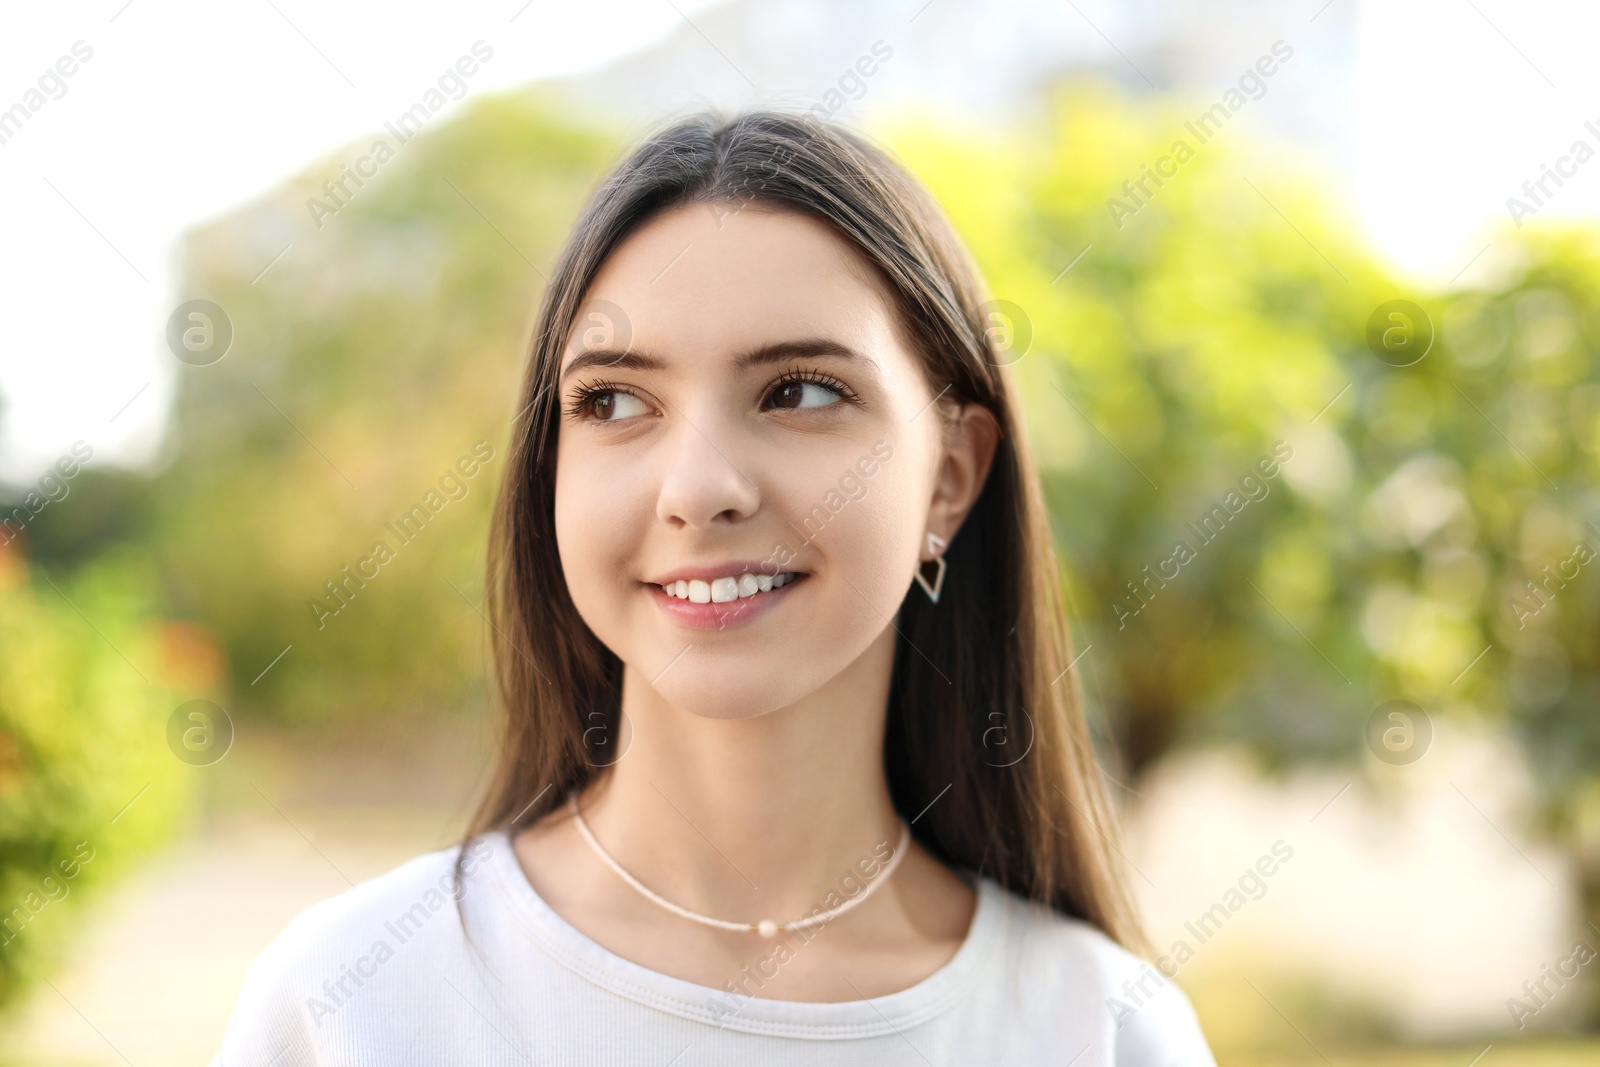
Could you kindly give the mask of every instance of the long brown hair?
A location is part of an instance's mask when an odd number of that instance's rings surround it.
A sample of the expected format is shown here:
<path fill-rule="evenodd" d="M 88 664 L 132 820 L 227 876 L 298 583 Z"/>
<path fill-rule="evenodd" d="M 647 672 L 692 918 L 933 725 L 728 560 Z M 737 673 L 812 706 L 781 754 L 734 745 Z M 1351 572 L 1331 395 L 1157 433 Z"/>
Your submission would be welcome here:
<path fill-rule="evenodd" d="M 631 233 L 659 212 L 690 203 L 731 211 L 748 204 L 823 218 L 880 268 L 895 296 L 902 324 L 945 411 L 973 402 L 990 410 L 1003 433 L 981 494 L 947 549 L 947 579 L 937 606 L 913 584 L 900 607 L 883 757 L 893 803 L 923 846 L 947 865 L 979 871 L 1016 893 L 1091 923 L 1136 952 L 1147 949 L 1118 861 L 1115 821 L 1077 696 L 1059 578 L 1036 471 L 1020 427 L 1014 389 L 988 325 L 979 274 L 945 216 L 922 186 L 884 152 L 853 131 L 802 115 L 762 109 L 726 117 L 704 112 L 666 123 L 644 139 L 593 191 L 558 259 L 541 301 L 489 542 L 486 588 L 503 731 L 492 779 L 463 839 L 530 826 L 604 772 L 620 737 L 622 663 L 586 626 L 570 598 L 557 552 L 554 517 L 554 463 L 560 412 L 556 382 L 566 339 L 587 289 L 607 256 Z"/>

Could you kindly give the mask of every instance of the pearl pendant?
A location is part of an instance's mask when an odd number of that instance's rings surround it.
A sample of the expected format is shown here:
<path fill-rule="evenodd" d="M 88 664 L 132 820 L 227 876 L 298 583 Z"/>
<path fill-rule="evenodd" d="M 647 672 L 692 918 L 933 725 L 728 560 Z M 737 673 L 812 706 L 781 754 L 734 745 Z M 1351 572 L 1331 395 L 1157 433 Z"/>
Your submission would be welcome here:
<path fill-rule="evenodd" d="M 760 921 L 757 925 L 757 931 L 759 935 L 765 938 L 774 938 L 778 930 L 778 924 L 771 919 Z"/>

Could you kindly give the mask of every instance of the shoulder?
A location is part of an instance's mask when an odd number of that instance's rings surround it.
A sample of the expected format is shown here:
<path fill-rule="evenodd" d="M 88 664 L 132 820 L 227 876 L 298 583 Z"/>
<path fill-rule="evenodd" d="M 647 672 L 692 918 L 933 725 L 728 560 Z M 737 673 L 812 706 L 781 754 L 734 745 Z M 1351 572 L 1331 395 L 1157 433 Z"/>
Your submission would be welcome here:
<path fill-rule="evenodd" d="M 394 988 L 412 968 L 387 966 L 391 959 L 407 957 L 414 966 L 427 966 L 461 931 L 457 905 L 472 889 L 475 875 L 492 853 L 491 839 L 478 836 L 464 847 L 457 845 L 419 856 L 299 911 L 251 963 L 228 1023 L 221 1058 L 225 1062 L 250 1062 L 261 1048 L 310 1050 L 315 1044 L 312 1035 L 325 1030 L 324 1021 L 337 1013 L 348 1023 L 388 1000 L 381 987 Z M 458 854 L 462 878 L 455 877 Z"/>
<path fill-rule="evenodd" d="M 478 866 L 489 856 L 488 839 L 479 837 L 466 847 L 461 864 L 462 882 L 454 877 L 459 845 L 416 856 L 385 873 L 353 885 L 338 894 L 302 909 L 256 961 L 286 967 L 333 958 L 343 960 L 340 950 L 369 947 L 379 937 L 412 939 L 430 932 L 435 926 L 453 924 L 454 904 L 468 891 Z"/>
<path fill-rule="evenodd" d="M 1061 1011 L 1067 1004 L 1097 1045 L 1115 1050 L 1106 1062 L 1124 1067 L 1216 1067 L 1189 999 L 1178 985 L 1153 964 L 1125 948 L 1094 925 L 1029 900 L 991 883 L 1006 912 L 1008 951 L 1016 962 L 1018 981 L 1038 989 Z"/>

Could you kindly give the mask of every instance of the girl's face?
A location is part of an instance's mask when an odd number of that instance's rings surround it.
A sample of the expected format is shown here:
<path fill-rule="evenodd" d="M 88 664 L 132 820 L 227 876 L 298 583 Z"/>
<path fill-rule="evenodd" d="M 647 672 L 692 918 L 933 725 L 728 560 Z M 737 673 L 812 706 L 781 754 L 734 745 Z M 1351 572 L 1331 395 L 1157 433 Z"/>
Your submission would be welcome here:
<path fill-rule="evenodd" d="M 753 207 L 699 204 L 673 209 L 637 230 L 613 252 L 594 279 L 563 350 L 555 502 L 558 548 L 570 593 L 583 619 L 604 644 L 673 706 L 712 718 L 751 717 L 793 704 L 840 674 L 885 632 L 912 582 L 928 529 L 948 538 L 940 507 L 941 415 L 918 358 L 900 336 L 889 290 L 869 261 L 819 219 Z"/>

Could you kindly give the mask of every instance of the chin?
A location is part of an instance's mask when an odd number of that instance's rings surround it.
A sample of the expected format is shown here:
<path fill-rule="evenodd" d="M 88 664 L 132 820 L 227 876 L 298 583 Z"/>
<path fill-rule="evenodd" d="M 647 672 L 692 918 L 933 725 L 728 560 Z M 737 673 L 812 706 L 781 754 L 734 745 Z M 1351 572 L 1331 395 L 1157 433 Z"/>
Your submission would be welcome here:
<path fill-rule="evenodd" d="M 752 671 L 747 667 L 735 667 L 731 670 L 703 669 L 674 680 L 664 677 L 653 687 L 660 697 L 674 708 L 700 718 L 726 720 L 756 718 L 790 705 L 803 698 L 807 691 L 800 686 L 773 686 L 766 670 Z"/>

